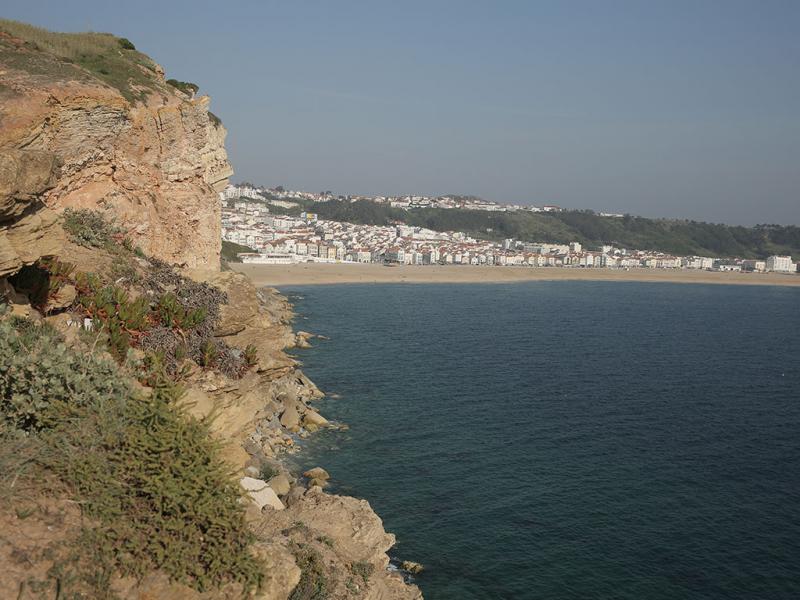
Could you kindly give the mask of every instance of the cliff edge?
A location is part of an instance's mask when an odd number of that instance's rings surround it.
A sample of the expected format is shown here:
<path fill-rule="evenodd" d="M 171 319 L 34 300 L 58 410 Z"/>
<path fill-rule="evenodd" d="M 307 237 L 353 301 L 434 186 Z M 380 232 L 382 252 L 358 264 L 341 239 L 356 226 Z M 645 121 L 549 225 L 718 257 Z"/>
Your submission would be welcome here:
<path fill-rule="evenodd" d="M 162 67 L 117 38 L 104 34 L 54 34 L 12 22 L 0 21 L 0 148 L 57 156 L 56 176 L 53 185 L 41 196 L 45 205 L 58 213 L 65 208 L 95 208 L 115 217 L 117 222 L 130 232 L 133 242 L 149 255 L 194 267 L 218 265 L 221 242 L 219 204 L 216 192 L 223 188 L 232 172 L 224 146 L 226 132 L 220 121 L 209 112 L 209 97 L 194 98 L 194 85 L 177 83 L 180 87 L 167 84 Z"/>
<path fill-rule="evenodd" d="M 218 189 L 231 173 L 223 144 L 225 131 L 192 84 L 165 80 L 162 69 L 126 40 L 105 34 L 57 34 L 0 19 L 0 532 L 0 588 L 21 599 L 48 597 L 163 599 L 418 599 L 421 592 L 390 568 L 386 552 L 395 542 L 366 501 L 324 492 L 329 476 L 322 468 L 300 475 L 287 470 L 281 456 L 319 428 L 332 426 L 312 405 L 322 395 L 285 349 L 309 343 L 291 330 L 292 307 L 276 290 L 257 290 L 243 275 L 219 270 L 220 229 Z"/>

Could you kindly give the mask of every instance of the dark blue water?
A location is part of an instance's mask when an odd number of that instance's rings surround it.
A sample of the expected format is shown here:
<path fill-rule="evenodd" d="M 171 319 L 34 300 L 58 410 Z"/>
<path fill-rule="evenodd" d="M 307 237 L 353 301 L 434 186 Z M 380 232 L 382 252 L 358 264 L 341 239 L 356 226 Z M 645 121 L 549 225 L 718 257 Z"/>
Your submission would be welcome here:
<path fill-rule="evenodd" d="M 308 375 L 326 392 L 341 396 L 321 402 L 325 415 L 350 424 L 350 431 L 316 435 L 300 460 L 329 468 L 337 491 L 367 498 L 399 540 L 394 555 L 424 563 L 428 570 L 416 579 L 428 600 L 509 599 L 800 598 L 800 289 L 639 283 L 540 282 L 504 285 L 357 285 L 284 289 L 297 295 L 298 327 L 331 337 L 300 353 Z"/>

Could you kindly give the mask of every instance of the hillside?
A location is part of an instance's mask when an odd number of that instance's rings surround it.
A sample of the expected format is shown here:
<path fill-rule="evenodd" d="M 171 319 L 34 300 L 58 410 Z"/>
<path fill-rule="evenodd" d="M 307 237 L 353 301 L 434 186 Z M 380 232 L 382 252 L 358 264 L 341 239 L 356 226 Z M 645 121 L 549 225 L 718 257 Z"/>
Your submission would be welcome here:
<path fill-rule="evenodd" d="M 590 248 L 608 244 L 626 248 L 654 250 L 681 255 L 701 255 L 725 257 L 762 258 L 772 254 L 789 254 L 800 257 L 800 226 L 764 225 L 747 227 L 679 220 L 652 219 L 627 215 L 622 218 L 603 217 L 587 211 L 568 211 L 552 213 L 500 212 L 435 208 L 404 210 L 366 200 L 361 200 L 351 203 L 340 199 L 322 203 L 302 203 L 306 208 L 315 212 L 322 218 L 364 224 L 387 225 L 398 221 L 439 231 L 463 231 L 477 237 L 497 240 L 512 238 L 521 241 L 538 241 L 558 243 L 578 241 Z"/>

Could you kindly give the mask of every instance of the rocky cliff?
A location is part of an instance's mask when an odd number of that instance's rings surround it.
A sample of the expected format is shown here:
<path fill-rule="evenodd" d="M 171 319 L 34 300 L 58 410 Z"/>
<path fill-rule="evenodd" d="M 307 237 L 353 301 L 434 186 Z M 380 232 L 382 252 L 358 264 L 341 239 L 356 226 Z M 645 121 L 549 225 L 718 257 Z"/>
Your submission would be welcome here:
<path fill-rule="evenodd" d="M 12 323 L 25 336 L 47 331 L 89 362 L 119 362 L 119 374 L 152 399 L 157 386 L 142 371 L 168 358 L 181 366 L 157 385 L 185 390 L 178 415 L 204 424 L 242 488 L 241 507 L 252 535 L 248 551 L 259 560 L 262 586 L 247 596 L 264 600 L 315 598 L 419 599 L 419 590 L 390 569 L 386 552 L 395 542 L 366 501 L 325 493 L 329 475 L 321 468 L 302 475 L 287 470 L 281 456 L 319 428 L 331 426 L 311 404 L 323 396 L 285 349 L 308 344 L 308 334 L 293 333 L 291 306 L 275 290 L 257 290 L 243 275 L 219 270 L 220 222 L 216 191 L 231 173 L 223 146 L 225 131 L 208 109 L 208 98 L 193 99 L 190 85 L 167 86 L 161 69 L 126 41 L 103 34 L 67 37 L 0 20 L 0 325 Z M 102 511 L 82 513 L 94 501 L 61 474 L 20 464 L 15 425 L 9 417 L 19 399 L 9 394 L 19 384 L 0 375 L 0 532 L 0 588 L 19 598 L 53 597 L 72 581 L 62 573 L 65 564 L 90 577 L 78 582 L 111 597 L 145 600 L 242 597 L 241 578 L 212 590 L 201 584 L 203 572 L 176 579 L 167 575 L 181 570 L 168 560 L 140 557 L 138 564 L 151 565 L 134 577 L 104 572 L 102 581 L 94 578 L 96 569 L 64 554 L 66 548 L 82 548 L 88 525 L 102 527 Z M 113 220 L 113 226 L 88 218 L 84 238 L 64 230 L 61 215 L 65 208 L 92 209 Z M 200 335 L 204 335 L 200 353 L 182 358 L 165 341 Z M 192 325 L 175 326 L 175 314 L 188 319 L 188 306 L 175 306 L 181 298 L 206 304 Z M 42 380 L 45 387 L 71 374 L 56 371 Z M 195 527 L 191 510 L 174 517 Z M 19 371 L 38 378 L 36 361 Z M 18 366 L 18 353 L 7 353 L 1 359 Z M 24 480 L 28 486 L 23 495 L 16 491 Z M 233 365 L 223 369 L 220 353 Z M 110 564 L 127 560 L 125 551 Z M 44 441 L 29 452 L 40 452 Z"/>
<path fill-rule="evenodd" d="M 102 63 L 88 62 L 86 67 L 66 56 L 43 51 L 38 45 L 0 31 L 0 148 L 52 156 L 57 164 L 53 183 L 40 197 L 46 206 L 58 212 L 67 207 L 96 208 L 114 216 L 118 224 L 130 231 L 134 242 L 150 255 L 192 267 L 218 265 L 220 248 L 220 213 L 217 194 L 232 173 L 224 146 L 225 130 L 217 118 L 209 113 L 209 97 L 196 98 L 166 83 L 162 69 L 142 54 L 113 45 L 104 51 L 114 58 Z"/>

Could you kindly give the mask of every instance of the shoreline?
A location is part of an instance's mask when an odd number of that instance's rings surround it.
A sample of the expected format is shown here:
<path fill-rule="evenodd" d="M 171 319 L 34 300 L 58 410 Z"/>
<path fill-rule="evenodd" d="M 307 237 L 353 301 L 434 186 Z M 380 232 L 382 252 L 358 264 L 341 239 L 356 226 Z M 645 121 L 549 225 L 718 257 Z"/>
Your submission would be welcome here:
<path fill-rule="evenodd" d="M 691 270 L 641 269 L 622 270 L 610 269 L 542 267 L 489 267 L 485 266 L 437 265 L 414 266 L 408 265 L 389 267 L 373 263 L 366 264 L 352 263 L 303 263 L 288 265 L 272 265 L 232 263 L 231 269 L 247 276 L 256 287 L 278 287 L 294 285 L 319 285 L 401 283 L 418 284 L 445 283 L 479 283 L 490 284 L 535 281 L 595 281 L 708 284 L 800 287 L 800 275 L 776 273 L 735 273 Z"/>

